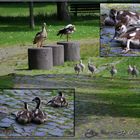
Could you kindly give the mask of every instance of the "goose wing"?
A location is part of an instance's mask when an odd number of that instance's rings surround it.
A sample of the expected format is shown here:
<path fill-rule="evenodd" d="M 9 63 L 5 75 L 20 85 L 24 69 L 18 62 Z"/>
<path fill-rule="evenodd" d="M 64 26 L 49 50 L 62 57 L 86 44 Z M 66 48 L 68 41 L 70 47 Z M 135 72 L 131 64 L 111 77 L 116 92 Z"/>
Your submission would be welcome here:
<path fill-rule="evenodd" d="M 41 37 L 41 33 L 43 32 L 38 32 L 35 36 L 34 41 L 33 39 L 33 44 L 35 44 L 40 41 Z"/>

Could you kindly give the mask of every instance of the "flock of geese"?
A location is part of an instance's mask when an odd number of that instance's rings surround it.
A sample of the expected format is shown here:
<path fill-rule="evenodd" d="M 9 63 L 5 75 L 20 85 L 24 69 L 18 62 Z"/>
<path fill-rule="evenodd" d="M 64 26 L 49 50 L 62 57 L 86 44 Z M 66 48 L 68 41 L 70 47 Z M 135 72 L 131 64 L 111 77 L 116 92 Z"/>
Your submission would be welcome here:
<path fill-rule="evenodd" d="M 16 115 L 16 121 L 21 124 L 25 124 L 33 122 L 33 123 L 38 124 L 42 124 L 47 121 L 47 116 L 46 112 L 42 111 L 40 108 L 41 103 L 41 99 L 39 97 L 35 97 L 32 101 L 33 102 L 37 103 L 36 104 L 35 110 L 34 108 L 32 111 L 29 110 L 28 105 L 29 102 L 24 102 L 23 100 L 24 105 L 24 109 L 23 110 L 18 112 Z M 54 107 L 66 107 L 68 106 L 68 102 L 67 102 L 65 97 L 64 96 L 61 91 L 59 93 L 58 91 L 58 96 L 53 97 L 46 105 L 48 105 Z"/>
<path fill-rule="evenodd" d="M 127 71 L 128 75 L 132 75 L 133 77 L 137 77 L 139 73 L 139 71 L 135 65 L 131 66 L 132 65 L 128 65 Z M 76 74 L 79 75 L 79 73 L 84 71 L 85 67 L 85 64 L 82 63 L 82 60 L 80 60 L 80 62 L 76 64 L 75 63 L 74 69 Z M 89 61 L 87 66 L 89 71 L 90 73 L 91 71 L 91 74 L 95 73 L 97 69 L 97 68 L 93 63 L 92 65 L 90 61 Z M 112 77 L 117 74 L 118 71 L 117 70 L 115 66 L 113 65 L 112 65 L 110 70 L 109 71 L 111 75 L 111 77 Z"/>
<path fill-rule="evenodd" d="M 33 44 L 37 44 L 37 47 L 42 47 L 43 46 L 43 42 L 47 39 L 48 35 L 46 29 L 46 23 L 43 23 L 42 28 L 42 30 L 36 34 L 34 40 L 33 39 Z M 66 35 L 67 39 L 67 43 L 69 40 L 69 34 L 71 34 L 75 31 L 76 31 L 75 25 L 69 24 L 68 25 L 58 31 L 57 36 L 63 37 L 61 36 Z"/>

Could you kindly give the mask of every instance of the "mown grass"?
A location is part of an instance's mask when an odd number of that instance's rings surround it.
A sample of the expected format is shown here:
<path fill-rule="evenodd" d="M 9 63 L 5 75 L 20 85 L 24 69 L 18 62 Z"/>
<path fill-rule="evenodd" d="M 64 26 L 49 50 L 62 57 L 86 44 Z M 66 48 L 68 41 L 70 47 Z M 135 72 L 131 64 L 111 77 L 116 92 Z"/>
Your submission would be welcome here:
<path fill-rule="evenodd" d="M 50 43 L 55 41 L 64 40 L 64 38 L 60 39 L 60 37 L 56 36 L 58 30 L 62 28 L 69 23 L 75 24 L 77 30 L 72 36 L 72 40 L 89 39 L 91 39 L 99 36 L 99 17 L 97 16 L 92 15 L 84 16 L 80 16 L 76 18 L 72 16 L 70 22 L 57 20 L 56 11 L 56 4 L 35 4 L 35 9 L 34 7 L 35 15 L 35 23 L 36 25 L 34 30 L 31 30 L 29 26 L 28 7 L 28 5 L 23 3 L 21 7 L 20 4 L 9 4 L 11 5 L 4 4 L 6 5 L 0 7 L 0 21 L 1 19 L 0 26 L 0 31 L 1 29 L 0 36 L 1 38 L 0 43 L 0 47 L 7 46 L 15 45 L 19 45 L 23 46 L 29 44 L 27 45 L 32 45 L 32 42 L 36 33 L 41 30 L 42 22 L 46 22 L 47 25 L 48 37 L 46 44 L 49 42 Z"/>
<path fill-rule="evenodd" d="M 5 75 L 7 76 L 0 76 L 0 88 L 12 88 L 14 85 L 13 80 L 12 82 L 13 77 L 9 75 Z"/>

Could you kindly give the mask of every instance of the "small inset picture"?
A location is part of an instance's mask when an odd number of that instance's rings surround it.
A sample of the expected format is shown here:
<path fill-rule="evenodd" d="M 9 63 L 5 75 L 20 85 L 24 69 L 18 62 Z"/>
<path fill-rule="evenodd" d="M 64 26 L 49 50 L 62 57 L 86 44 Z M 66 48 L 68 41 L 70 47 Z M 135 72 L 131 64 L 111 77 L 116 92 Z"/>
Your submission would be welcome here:
<path fill-rule="evenodd" d="M 39 136 L 46 137 L 56 137 L 62 136 L 60 137 L 74 136 L 75 132 L 74 131 L 74 102 L 75 90 L 73 89 L 1 89 L 0 92 L 0 138 L 3 137 L 25 137 L 23 136 L 30 137 L 41 137 Z"/>
<path fill-rule="evenodd" d="M 132 4 L 134 3 L 129 4 L 125 3 L 126 4 L 118 3 L 114 4 L 108 3 L 110 4 L 101 4 L 100 10 L 101 9 L 100 18 L 101 22 L 100 41 L 100 56 L 140 56 L 140 4 Z"/>

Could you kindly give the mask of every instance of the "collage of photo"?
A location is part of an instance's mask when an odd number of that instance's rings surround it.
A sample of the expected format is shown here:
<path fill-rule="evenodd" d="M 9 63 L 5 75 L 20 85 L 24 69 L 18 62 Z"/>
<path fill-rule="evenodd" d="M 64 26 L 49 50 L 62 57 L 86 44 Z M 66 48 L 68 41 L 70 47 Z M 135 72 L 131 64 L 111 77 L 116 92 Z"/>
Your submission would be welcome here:
<path fill-rule="evenodd" d="M 140 3 L 129 0 L 122 1 L 112 0 L 59 0 L 44 0 L 26 1 L 18 0 L 6 1 L 0 0 L 0 140 L 11 139 L 9 140 L 21 139 L 50 140 L 48 139 L 69 140 L 104 139 L 108 140 L 113 139 L 140 139 L 140 85 L 140 37 Z"/>

